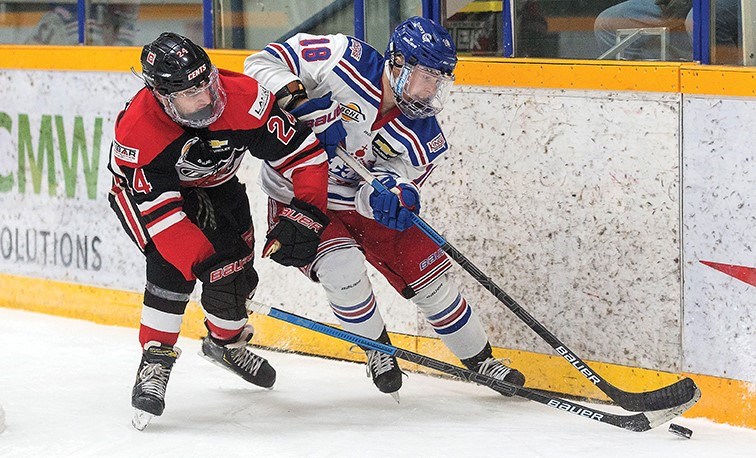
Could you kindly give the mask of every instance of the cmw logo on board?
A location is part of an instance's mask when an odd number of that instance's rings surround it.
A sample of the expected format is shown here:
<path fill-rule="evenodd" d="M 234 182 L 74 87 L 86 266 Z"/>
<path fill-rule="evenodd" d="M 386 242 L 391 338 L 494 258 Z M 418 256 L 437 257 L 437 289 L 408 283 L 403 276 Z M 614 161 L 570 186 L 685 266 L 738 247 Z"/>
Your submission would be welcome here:
<path fill-rule="evenodd" d="M 83 176 L 87 199 L 95 200 L 97 196 L 97 187 L 102 139 L 102 117 L 96 117 L 91 128 L 91 140 L 87 136 L 83 116 L 74 116 L 72 127 L 69 120 L 60 115 L 42 115 L 39 119 L 39 124 L 33 126 L 28 114 L 18 114 L 16 119 L 7 113 L 0 111 L 0 147 L 5 158 L 0 158 L 0 193 L 12 192 L 41 194 L 45 181 L 48 194 L 52 196 L 62 195 L 67 198 L 76 198 L 78 178 Z M 16 138 L 16 167 L 12 158 L 7 157 L 14 152 L 3 138 Z M 62 175 L 62 183 L 58 180 Z"/>

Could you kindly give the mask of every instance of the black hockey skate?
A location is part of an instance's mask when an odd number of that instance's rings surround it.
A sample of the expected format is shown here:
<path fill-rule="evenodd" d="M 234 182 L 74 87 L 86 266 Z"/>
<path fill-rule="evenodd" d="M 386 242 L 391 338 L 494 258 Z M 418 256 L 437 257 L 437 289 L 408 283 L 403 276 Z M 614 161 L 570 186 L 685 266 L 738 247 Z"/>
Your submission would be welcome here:
<path fill-rule="evenodd" d="M 251 325 L 246 325 L 236 339 L 230 342 L 220 341 L 208 335 L 202 339 L 202 349 L 200 355 L 217 365 L 238 375 L 248 382 L 264 388 L 271 388 L 276 381 L 276 372 L 265 359 L 253 353 L 248 343 L 254 333 Z"/>
<path fill-rule="evenodd" d="M 145 346 L 141 362 L 137 374 L 135 384 L 132 391 L 132 405 L 135 409 L 132 425 L 140 431 L 146 428 L 153 416 L 161 416 L 165 407 L 164 397 L 167 385 L 173 365 L 180 354 L 180 349 L 154 341 L 149 341 Z"/>
<path fill-rule="evenodd" d="M 462 363 L 469 369 L 484 375 L 519 386 L 523 386 L 525 382 L 525 376 L 519 371 L 504 364 L 501 360 L 495 359 L 492 355 L 491 343 L 487 343 L 483 350 L 477 355 L 471 358 L 462 360 Z M 512 396 L 511 394 L 501 393 L 505 396 Z"/>
<path fill-rule="evenodd" d="M 402 385 L 402 372 L 397 363 L 396 358 L 375 350 L 364 349 L 367 357 L 367 375 L 372 378 L 374 383 L 381 392 L 389 394 L 399 403 L 399 396 L 398 391 Z M 382 334 L 375 340 L 384 344 L 392 344 L 384 327 Z"/>

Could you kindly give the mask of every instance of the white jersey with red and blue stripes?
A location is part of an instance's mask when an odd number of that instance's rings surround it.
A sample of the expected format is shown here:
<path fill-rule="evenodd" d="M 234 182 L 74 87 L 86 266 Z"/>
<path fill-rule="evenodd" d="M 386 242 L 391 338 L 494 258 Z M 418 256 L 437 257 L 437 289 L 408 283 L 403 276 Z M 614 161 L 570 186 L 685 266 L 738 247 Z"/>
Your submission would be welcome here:
<path fill-rule="evenodd" d="M 392 176 L 400 183 L 412 183 L 418 187 L 424 183 L 434 166 L 432 162 L 448 149 L 447 142 L 435 117 L 413 120 L 401 115 L 380 117 L 382 92 L 391 89 L 382 85 L 385 58 L 368 44 L 353 37 L 339 34 L 322 36 L 305 34 L 299 34 L 282 43 L 270 43 L 260 52 L 246 58 L 244 72 L 257 80 L 265 87 L 275 93 L 292 81 L 300 80 L 305 87 L 309 98 L 319 98 L 330 92 L 332 99 L 341 104 L 343 125 L 347 133 L 345 149 L 377 176 Z M 337 156 L 331 160 L 329 171 L 328 208 L 334 210 L 357 210 L 360 214 L 373 218 L 367 199 L 370 187 Z M 292 198 L 291 187 L 270 169 L 264 169 L 261 174 L 261 183 L 264 191 L 276 200 L 287 202 Z"/>

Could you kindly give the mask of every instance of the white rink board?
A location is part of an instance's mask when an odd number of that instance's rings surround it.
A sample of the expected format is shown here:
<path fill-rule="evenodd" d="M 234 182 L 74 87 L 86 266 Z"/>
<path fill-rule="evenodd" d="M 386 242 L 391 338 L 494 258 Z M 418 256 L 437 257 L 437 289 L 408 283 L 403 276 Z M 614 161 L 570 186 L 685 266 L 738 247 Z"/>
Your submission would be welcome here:
<path fill-rule="evenodd" d="M 426 192 L 426 218 L 530 313 L 583 358 L 675 371 L 680 369 L 680 319 L 678 205 L 678 94 L 585 92 L 530 89 L 455 88 L 452 105 L 439 116 L 452 147 L 430 184 L 444 185 Z M 464 273 L 455 274 L 490 329 L 494 345 L 553 353 L 529 328 Z"/>
<path fill-rule="evenodd" d="M 685 318 L 683 340 L 685 370 L 697 373 L 710 373 L 740 380 L 756 381 L 756 288 L 701 263 L 707 261 L 756 268 L 756 155 L 753 142 L 753 127 L 756 120 L 756 101 L 685 96 L 683 177 L 683 228 L 685 236 L 684 261 L 684 290 Z"/>
<path fill-rule="evenodd" d="M 142 85 L 131 73 L 59 72 L 0 70 L 0 81 L 5 92 L 0 95 L 1 100 L 14 99 L 13 105 L 0 107 L 0 205 L 0 273 L 52 279 L 129 291 L 142 292 L 144 287 L 144 261 L 140 252 L 124 232 L 108 204 L 107 195 L 111 185 L 111 176 L 107 169 L 109 146 L 113 136 L 113 124 L 118 113 Z M 271 261 L 256 259 L 256 265 L 262 281 L 255 299 L 319 320 L 335 322 L 320 287 L 306 279 L 297 269 L 285 269 Z M 90 158 L 94 136 L 96 118 L 102 119 L 99 164 L 94 200 L 88 197 L 80 153 L 75 196 L 65 197 L 63 164 L 55 116 L 61 117 L 70 164 L 75 116 L 81 117 Z M 46 154 L 41 174 L 39 193 L 35 192 L 28 158 L 25 170 L 26 190 L 21 194 L 18 183 L 19 117 L 27 115 L 34 156 L 38 154 L 43 114 L 50 117 L 56 195 L 51 198 L 48 177 L 49 163 Z M 256 184 L 260 161 L 247 156 L 239 174 L 240 179 L 247 184 L 256 230 L 256 252 L 259 258 L 266 227 L 267 199 Z M 382 297 L 380 303 L 385 315 L 391 316 L 390 327 L 397 332 L 417 334 L 415 309 L 404 302 L 382 278 L 374 278 Z"/>
<path fill-rule="evenodd" d="M 423 217 L 574 351 L 588 359 L 669 371 L 682 371 L 679 151 L 680 95 L 674 94 L 492 89 L 456 86 L 449 105 L 439 118 L 451 147 L 424 189 Z M 111 179 L 106 167 L 114 117 L 139 86 L 139 81 L 125 73 L 13 71 L 0 69 L 1 98 L 15 103 L 0 107 L 0 148 L 5 152 L 0 158 L 0 273 L 37 277 L 140 292 L 143 288 L 144 260 L 123 232 L 106 201 Z M 335 322 L 320 288 L 293 270 L 259 258 L 256 262 L 262 280 L 257 299 L 318 320 Z M 553 350 L 456 266 L 452 273 L 489 330 L 493 345 L 552 354 Z M 65 198 L 65 179 L 55 116 L 61 118 L 70 155 L 75 117 L 80 117 L 90 150 L 96 117 L 103 120 L 95 199 L 88 198 L 81 157 L 77 166 L 76 196 Z M 57 196 L 49 196 L 47 167 L 41 168 L 41 190 L 36 194 L 27 159 L 25 192 L 19 192 L 18 173 L 19 128 L 21 115 L 28 115 L 33 150 L 37 154 L 43 115 L 50 115 Z M 399 297 L 382 278 L 372 275 L 381 310 L 391 332 L 433 335 L 412 304 Z M 255 224 L 258 256 L 264 236 L 265 199 L 255 182 L 259 161 L 247 157 L 239 175 L 248 186 Z M 90 248 L 84 268 L 71 253 L 66 264 L 63 236 L 86 238 Z M 26 236 L 39 243 L 34 260 L 26 256 Z M 704 364 L 694 369 L 701 374 L 720 375 L 717 368 Z"/>

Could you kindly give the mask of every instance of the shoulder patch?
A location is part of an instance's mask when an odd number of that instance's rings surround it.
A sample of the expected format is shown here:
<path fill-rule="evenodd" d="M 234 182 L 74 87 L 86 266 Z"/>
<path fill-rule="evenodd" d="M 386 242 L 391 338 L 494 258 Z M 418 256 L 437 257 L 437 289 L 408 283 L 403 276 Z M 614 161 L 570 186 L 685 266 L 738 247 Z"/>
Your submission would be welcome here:
<path fill-rule="evenodd" d="M 119 143 L 114 139 L 112 146 L 112 152 L 115 157 L 123 161 L 136 164 L 138 163 L 139 149 L 125 146 Z"/>
<path fill-rule="evenodd" d="M 354 60 L 358 61 L 361 59 L 362 55 L 362 46 L 360 42 L 356 40 L 352 39 L 350 39 L 350 47 L 349 45 L 350 53 L 351 56 Z"/>
<path fill-rule="evenodd" d="M 248 112 L 251 116 L 261 121 L 267 109 L 270 98 L 270 93 L 267 89 L 260 85 L 258 85 L 257 97 L 256 98 Z"/>
<path fill-rule="evenodd" d="M 439 151 L 445 146 L 446 142 L 445 137 L 444 139 L 443 133 L 439 132 L 439 134 L 429 141 L 426 144 L 431 154 Z"/>
<path fill-rule="evenodd" d="M 350 102 L 346 104 L 341 103 L 341 112 L 342 120 L 346 122 L 363 122 L 367 119 L 365 115 L 358 104 L 354 102 Z"/>
<path fill-rule="evenodd" d="M 385 160 L 391 159 L 400 155 L 401 153 L 393 148 L 390 143 L 385 140 L 380 134 L 377 134 L 372 143 L 372 150 L 375 155 Z"/>

